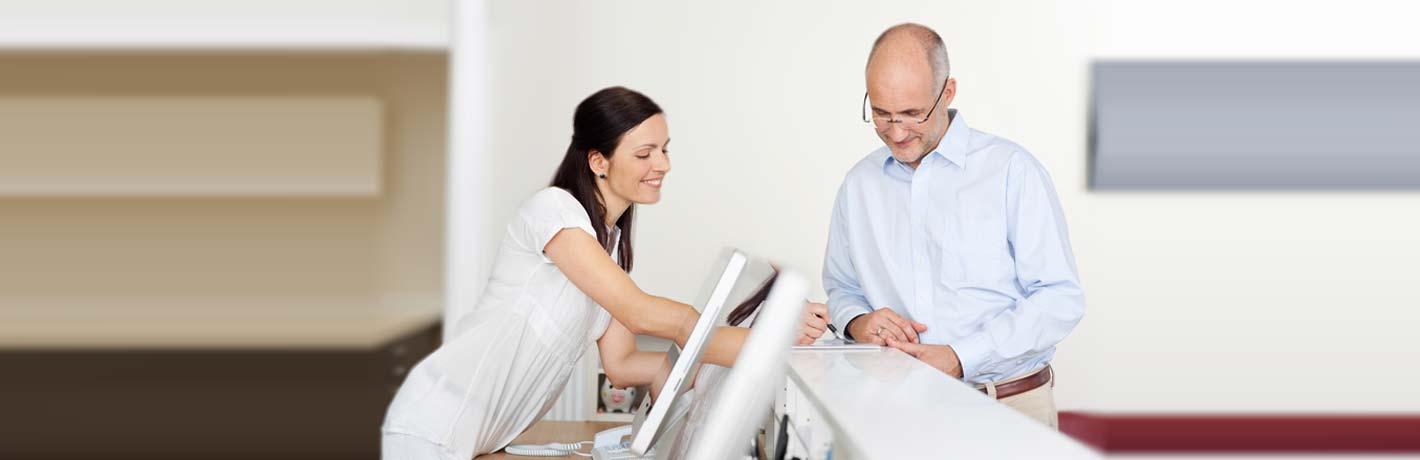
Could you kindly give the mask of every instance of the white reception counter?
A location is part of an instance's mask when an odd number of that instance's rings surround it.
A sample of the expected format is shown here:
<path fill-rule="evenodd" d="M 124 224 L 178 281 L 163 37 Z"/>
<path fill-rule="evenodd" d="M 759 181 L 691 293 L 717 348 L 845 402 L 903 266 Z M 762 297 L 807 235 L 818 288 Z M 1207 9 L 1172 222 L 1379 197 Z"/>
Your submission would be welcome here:
<path fill-rule="evenodd" d="M 1100 459 L 1100 455 L 1088 447 L 1017 412 L 965 384 L 895 349 L 865 350 L 803 349 L 792 352 L 785 390 L 775 399 L 775 424 L 787 413 L 790 427 L 785 458 L 828 460 L 943 458 L 981 459 L 1001 458 Z"/>

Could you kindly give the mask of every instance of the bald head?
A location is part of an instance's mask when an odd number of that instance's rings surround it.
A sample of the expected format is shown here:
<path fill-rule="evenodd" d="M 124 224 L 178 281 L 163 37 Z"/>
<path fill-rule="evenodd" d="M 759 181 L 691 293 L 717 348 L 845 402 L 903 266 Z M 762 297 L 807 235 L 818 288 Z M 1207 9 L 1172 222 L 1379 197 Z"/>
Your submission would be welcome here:
<path fill-rule="evenodd" d="M 875 42 L 865 70 L 866 93 L 864 98 L 878 136 L 890 148 L 895 160 L 914 169 L 925 156 L 939 145 L 950 124 L 950 107 L 956 93 L 955 79 L 951 79 L 946 49 L 940 36 L 929 28 L 918 24 L 904 23 L 890 28 L 881 34 Z"/>
<path fill-rule="evenodd" d="M 892 60 L 900 64 L 902 60 L 924 62 L 931 70 L 933 78 L 939 86 L 950 74 L 950 67 L 947 50 L 941 37 L 932 29 L 916 23 L 904 23 L 893 26 L 882 33 L 875 41 L 869 56 L 867 67 L 870 71 L 875 60 L 881 56 L 884 60 Z"/>

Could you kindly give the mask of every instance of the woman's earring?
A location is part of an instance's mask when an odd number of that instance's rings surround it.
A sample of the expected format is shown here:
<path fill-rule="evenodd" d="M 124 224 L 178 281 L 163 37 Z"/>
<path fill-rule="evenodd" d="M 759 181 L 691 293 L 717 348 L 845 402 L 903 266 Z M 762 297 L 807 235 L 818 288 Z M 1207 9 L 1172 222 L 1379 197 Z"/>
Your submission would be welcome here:
<path fill-rule="evenodd" d="M 604 174 L 600 174 L 597 176 L 601 179 L 606 179 L 606 175 Z"/>

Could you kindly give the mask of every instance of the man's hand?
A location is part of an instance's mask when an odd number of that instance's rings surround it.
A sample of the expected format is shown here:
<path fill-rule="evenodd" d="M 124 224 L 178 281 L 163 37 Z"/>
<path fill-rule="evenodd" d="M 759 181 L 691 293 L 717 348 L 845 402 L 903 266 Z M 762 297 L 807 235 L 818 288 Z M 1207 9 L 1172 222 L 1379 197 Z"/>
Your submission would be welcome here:
<path fill-rule="evenodd" d="M 959 379 L 963 377 L 963 372 L 958 356 L 950 345 L 927 345 L 902 342 L 888 338 L 887 345 L 902 351 L 945 373 Z"/>
<path fill-rule="evenodd" d="M 827 327 L 828 321 L 828 311 L 826 305 L 822 303 L 807 302 L 801 320 L 801 327 L 797 341 L 797 345 L 810 345 L 819 339 L 824 333 Z"/>
<path fill-rule="evenodd" d="M 886 345 L 886 339 L 894 339 L 901 342 L 914 343 L 919 342 L 918 333 L 927 331 L 927 325 L 905 319 L 891 309 L 885 307 L 857 317 L 850 321 L 847 327 L 847 332 L 855 342 Z"/>

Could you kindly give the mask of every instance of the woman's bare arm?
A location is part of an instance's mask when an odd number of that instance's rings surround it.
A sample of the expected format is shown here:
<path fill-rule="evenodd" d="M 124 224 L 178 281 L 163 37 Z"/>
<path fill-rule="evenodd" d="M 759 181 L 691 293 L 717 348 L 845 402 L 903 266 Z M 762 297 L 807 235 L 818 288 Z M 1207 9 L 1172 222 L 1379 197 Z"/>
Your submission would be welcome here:
<path fill-rule="evenodd" d="M 607 330 L 598 341 L 598 347 L 604 371 L 614 387 L 623 388 L 652 384 L 665 359 L 666 353 L 641 351 L 636 348 L 635 337 L 632 333 L 613 318 Z"/>
<path fill-rule="evenodd" d="M 544 251 L 573 284 L 605 309 L 634 335 L 649 335 L 669 339 L 683 347 L 700 315 L 691 306 L 661 297 L 649 295 L 638 288 L 631 279 L 608 255 L 592 236 L 583 231 L 572 229 L 563 229 L 545 246 Z"/>
<path fill-rule="evenodd" d="M 545 247 L 544 251 L 572 282 L 576 286 L 609 312 L 615 321 L 606 333 L 613 335 L 614 359 L 632 359 L 634 364 L 648 358 L 634 353 L 634 335 L 648 335 L 669 339 L 684 347 L 700 314 L 690 305 L 645 293 L 634 282 L 608 255 L 592 236 L 583 231 L 563 228 Z M 716 330 L 702 361 L 728 367 L 732 366 L 749 329 L 735 327 L 721 327 Z M 630 353 L 614 331 L 619 328 L 632 336 L 629 341 Z M 640 375 L 633 371 L 628 377 L 639 380 Z M 607 351 L 603 349 L 603 360 Z"/>

